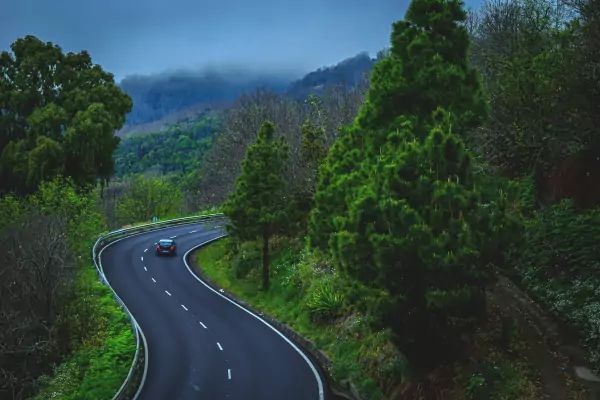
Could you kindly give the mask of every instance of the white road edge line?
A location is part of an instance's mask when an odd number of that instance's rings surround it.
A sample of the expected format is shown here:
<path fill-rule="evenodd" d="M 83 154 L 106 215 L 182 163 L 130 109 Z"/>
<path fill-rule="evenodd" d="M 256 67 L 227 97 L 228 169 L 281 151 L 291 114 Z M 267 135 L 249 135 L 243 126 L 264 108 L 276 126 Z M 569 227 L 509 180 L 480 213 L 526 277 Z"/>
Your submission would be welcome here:
<path fill-rule="evenodd" d="M 205 329 L 207 329 L 207 326 L 201 321 L 199 321 L 200 325 Z"/>
<path fill-rule="evenodd" d="M 154 277 L 151 278 L 154 283 L 156 283 L 156 281 Z"/>
<path fill-rule="evenodd" d="M 172 296 L 171 293 L 166 290 L 164 290 L 165 292 L 168 296 Z"/>
<path fill-rule="evenodd" d="M 181 307 L 186 311 L 188 311 L 188 309 L 185 305 L 181 304 Z"/>
<path fill-rule="evenodd" d="M 109 287 L 120 303 L 127 311 L 133 320 L 135 326 L 141 337 L 144 344 L 144 369 L 141 380 L 137 390 L 132 399 L 137 400 L 138 399 L 146 381 L 148 369 L 148 349 L 147 340 L 141 328 L 133 315 L 127 308 L 125 304 L 118 295 L 106 277 L 102 265 L 102 258 L 101 260 L 102 253 L 105 249 L 116 243 L 129 238 L 159 231 L 173 228 L 171 225 L 166 227 L 160 227 L 147 231 L 135 233 L 113 241 L 107 244 L 103 247 L 100 250 L 97 257 L 97 266 L 98 266 L 104 281 Z M 124 386 L 127 380 L 121 385 Z M 136 353 L 139 349 L 139 346 L 136 350 Z M 156 283 L 153 277 L 152 280 Z M 134 359 L 138 357 L 135 355 Z M 130 367 L 130 374 L 132 370 Z M 119 389 L 120 392 L 123 389 Z M 100 240 L 99 238 L 96 243 Z"/>
<path fill-rule="evenodd" d="M 223 351 L 223 349 L 220 343 L 218 342 L 217 341 L 217 345 L 220 351 Z"/>
<path fill-rule="evenodd" d="M 318 388 L 319 400 L 324 400 L 324 391 L 322 379 L 312 361 L 289 339 L 282 333 L 265 320 L 221 293 L 214 289 L 195 274 L 191 269 L 187 261 L 189 253 L 203 246 L 227 236 L 226 234 L 225 234 L 199 244 L 189 249 L 183 256 L 184 263 L 190 274 L 199 282 L 211 291 L 255 318 L 264 324 L 277 334 L 295 350 L 306 362 L 313 373 L 317 382 Z M 228 375 L 230 378 L 230 370 L 228 370 Z"/>
<path fill-rule="evenodd" d="M 231 380 L 231 369 L 228 369 L 228 380 Z"/>

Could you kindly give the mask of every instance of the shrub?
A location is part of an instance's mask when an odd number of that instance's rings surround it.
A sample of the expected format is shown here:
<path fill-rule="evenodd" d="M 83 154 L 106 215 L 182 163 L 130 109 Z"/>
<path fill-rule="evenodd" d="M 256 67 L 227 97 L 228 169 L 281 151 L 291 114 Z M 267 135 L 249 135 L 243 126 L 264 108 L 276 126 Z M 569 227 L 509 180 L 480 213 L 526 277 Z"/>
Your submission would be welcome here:
<path fill-rule="evenodd" d="M 231 269 L 236 278 L 246 278 L 252 269 L 257 269 L 261 264 L 262 255 L 259 243 L 255 241 L 248 241 L 238 244 L 231 256 Z"/>
<path fill-rule="evenodd" d="M 309 288 L 306 297 L 306 306 L 312 319 L 315 321 L 332 319 L 342 314 L 344 307 L 345 300 L 342 292 L 335 287 L 334 282 L 334 277 L 330 275 L 314 281 Z"/>
<path fill-rule="evenodd" d="M 599 275 L 600 269 L 600 240 L 600 207 L 584 211 L 576 209 L 571 201 L 566 200 L 538 212 L 527 222 L 524 241 L 510 250 L 510 260 L 522 282 L 536 298 L 568 324 L 578 330 L 584 343 L 591 352 L 593 360 L 600 366 L 600 279 Z"/>

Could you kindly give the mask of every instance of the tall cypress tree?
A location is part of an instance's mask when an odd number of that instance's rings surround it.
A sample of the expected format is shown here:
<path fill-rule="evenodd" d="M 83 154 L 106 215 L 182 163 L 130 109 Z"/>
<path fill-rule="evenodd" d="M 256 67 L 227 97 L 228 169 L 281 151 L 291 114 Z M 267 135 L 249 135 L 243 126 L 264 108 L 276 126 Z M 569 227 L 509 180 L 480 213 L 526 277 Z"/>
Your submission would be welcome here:
<path fill-rule="evenodd" d="M 233 236 L 241 240 L 262 239 L 263 289 L 267 290 L 269 286 L 269 243 L 270 237 L 281 229 L 287 219 L 288 212 L 286 199 L 284 173 L 285 165 L 288 155 L 288 146 L 283 137 L 275 137 L 274 126 L 271 122 L 265 122 L 260 128 L 256 142 L 248 147 L 242 166 L 241 173 L 236 182 L 235 189 L 224 204 L 224 212 L 230 220 L 230 231 Z"/>

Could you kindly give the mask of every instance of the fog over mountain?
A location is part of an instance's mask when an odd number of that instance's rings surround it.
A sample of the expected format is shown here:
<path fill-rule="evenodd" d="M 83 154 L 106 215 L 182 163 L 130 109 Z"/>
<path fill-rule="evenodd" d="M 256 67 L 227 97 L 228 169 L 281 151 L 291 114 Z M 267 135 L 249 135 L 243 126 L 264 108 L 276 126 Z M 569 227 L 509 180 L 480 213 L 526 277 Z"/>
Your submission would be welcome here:
<path fill-rule="evenodd" d="M 127 118 L 127 125 L 135 125 L 158 120 L 174 112 L 181 111 L 192 107 L 196 109 L 220 107 L 226 106 L 243 93 L 260 88 L 266 88 L 278 92 L 285 91 L 293 77 L 275 73 L 271 74 L 247 72 L 237 68 L 221 68 L 221 70 L 211 69 L 196 72 L 186 71 L 179 71 L 147 76 L 136 75 L 125 78 L 120 83 L 121 88 L 133 99 L 133 109 Z"/>
<path fill-rule="evenodd" d="M 223 67 L 194 72 L 190 71 L 176 71 L 160 74 L 144 76 L 136 75 L 123 79 L 119 84 L 133 100 L 133 110 L 128 116 L 124 133 L 134 126 L 169 119 L 158 124 L 151 125 L 152 130 L 159 130 L 164 126 L 191 115 L 195 115 L 207 109 L 221 108 L 226 107 L 242 94 L 259 89 L 267 89 L 280 93 L 285 93 L 291 97 L 301 99 L 311 93 L 318 93 L 328 86 L 343 86 L 348 88 L 357 85 L 364 80 L 375 62 L 365 51 L 353 57 L 347 58 L 334 65 L 320 68 L 303 76 L 282 72 L 249 72 L 241 67 Z"/>

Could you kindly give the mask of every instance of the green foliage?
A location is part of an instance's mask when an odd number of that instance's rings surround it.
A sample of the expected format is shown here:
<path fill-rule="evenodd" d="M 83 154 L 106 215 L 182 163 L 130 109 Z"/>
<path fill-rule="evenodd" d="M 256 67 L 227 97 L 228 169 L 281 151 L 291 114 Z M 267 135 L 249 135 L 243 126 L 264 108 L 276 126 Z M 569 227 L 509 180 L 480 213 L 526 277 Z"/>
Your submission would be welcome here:
<path fill-rule="evenodd" d="M 125 115 L 131 108 L 131 100 L 116 86 L 112 75 L 102 70 L 101 66 L 93 64 L 87 52 L 64 54 L 59 47 L 49 42 L 45 43 L 32 36 L 27 36 L 11 44 L 12 54 L 4 51 L 0 55 L 0 150 L 0 192 L 15 191 L 20 193 L 33 191 L 41 181 L 60 175 L 70 176 L 77 185 L 94 184 L 97 178 L 106 179 L 113 173 L 112 153 L 119 141 L 112 133 L 123 125 Z"/>
<path fill-rule="evenodd" d="M 474 185 L 470 169 L 470 158 L 460 140 L 452 133 L 448 119 L 432 129 L 422 146 L 412 137 L 413 128 L 409 122 L 392 134 L 373 165 L 363 167 L 369 179 L 352 191 L 347 191 L 348 212 L 334 221 L 337 231 L 332 234 L 329 243 L 334 259 L 342 272 L 370 288 L 383 290 L 378 312 L 397 333 L 400 347 L 412 361 L 430 362 L 456 354 L 458 336 L 470 323 L 469 316 L 479 314 L 484 303 L 482 291 L 490 272 L 481 260 L 486 258 L 480 252 L 491 229 L 489 218 L 479 206 L 480 196 Z"/>
<path fill-rule="evenodd" d="M 470 376 L 465 388 L 465 392 L 467 399 L 474 400 L 507 400 L 519 398 L 523 393 L 526 382 L 521 370 L 515 365 L 508 360 L 501 360 L 498 362 L 485 362 L 478 366 L 477 371 Z"/>
<path fill-rule="evenodd" d="M 38 383 L 41 389 L 34 399 L 56 398 L 77 400 L 82 399 L 92 400 L 110 398 L 114 395 L 127 375 L 135 349 L 135 339 L 126 316 L 113 299 L 109 289 L 100 283 L 94 269 L 90 267 L 80 271 L 76 292 L 76 299 L 70 306 L 71 317 L 68 323 L 72 340 L 79 343 L 75 351 L 62 363 L 57 366 L 51 377 L 42 377 Z"/>
<path fill-rule="evenodd" d="M 153 171 L 162 174 L 170 174 L 189 175 L 199 170 L 202 157 L 211 146 L 212 135 L 219 125 L 219 117 L 208 113 L 189 123 L 180 123 L 171 127 L 165 131 L 133 136 L 125 138 L 121 141 L 115 152 L 115 176 L 120 177 L 131 174 L 135 174 Z"/>
<path fill-rule="evenodd" d="M 418 122 L 416 126 L 418 130 L 422 130 L 422 122 L 426 124 L 433 111 L 440 107 L 454 114 L 456 131 L 464 134 L 468 130 L 478 125 L 486 114 L 486 105 L 476 71 L 468 66 L 467 55 L 469 44 L 468 34 L 462 23 L 467 18 L 461 2 L 457 0 L 412 0 L 404 19 L 393 24 L 390 53 L 376 64 L 372 73 L 370 86 L 367 98 L 359 113 L 357 124 L 361 129 L 385 129 L 397 127 L 401 120 L 397 118 L 402 115 L 415 117 Z"/>
<path fill-rule="evenodd" d="M 69 179 L 56 178 L 41 184 L 36 192 L 25 198 L 18 198 L 8 195 L 0 198 L 0 233 L 6 234 L 5 227 L 13 240 L 28 224 L 38 221 L 58 221 L 57 230 L 50 231 L 52 248 L 43 248 L 29 254 L 23 263 L 34 262 L 38 265 L 55 256 L 62 257 L 52 268 L 60 267 L 64 272 L 51 271 L 36 281 L 27 281 L 26 273 L 20 276 L 22 286 L 32 287 L 33 293 L 26 301 L 20 301 L 20 317 L 11 334 L 17 338 L 25 332 L 28 336 L 22 341 L 25 346 L 31 340 L 36 341 L 35 358 L 26 350 L 24 359 L 14 358 L 12 367 L 18 368 L 22 363 L 29 374 L 28 382 L 16 382 L 16 389 L 25 388 L 25 393 L 31 394 L 28 385 L 40 391 L 35 398 L 94 399 L 112 397 L 121 384 L 128 372 L 135 349 L 135 342 L 128 319 L 113 298 L 110 290 L 100 283 L 95 269 L 88 263 L 91 246 L 98 234 L 106 229 L 102 215 L 98 212 L 97 193 L 81 190 Z M 32 313 L 26 306 L 44 298 L 41 294 L 45 290 L 56 291 L 49 303 L 53 318 L 42 321 L 46 329 L 40 330 L 36 315 L 37 309 L 46 310 L 47 304 L 35 306 Z M 52 363 L 58 363 L 51 376 L 43 376 L 32 385 L 27 384 L 41 373 L 49 373 Z M 38 236 L 32 242 L 47 243 L 40 238 L 49 233 L 37 230 L 34 234 Z M 56 245 L 67 242 L 69 252 L 64 256 Z M 14 310 L 3 308 L 3 315 L 10 315 Z M 30 261 L 31 254 L 39 255 L 40 250 L 44 254 Z M 22 246 L 34 246 L 26 241 Z M 14 269 L 17 265 L 9 264 L 8 268 Z M 53 282 L 54 277 L 60 281 Z"/>
<path fill-rule="evenodd" d="M 600 281 L 597 276 L 600 269 L 600 244 L 597 238 L 600 237 L 600 208 L 585 211 L 577 210 L 570 201 L 564 201 L 544 210 L 537 211 L 531 219 L 527 221 L 524 241 L 512 250 L 510 260 L 524 284 L 536 298 L 563 320 L 578 331 L 583 342 L 589 350 L 596 365 L 600 365 L 600 303 L 597 298 L 600 291 Z"/>
<path fill-rule="evenodd" d="M 593 61 L 591 49 L 586 44 L 586 24 L 579 18 L 574 19 L 565 12 L 569 7 L 561 6 L 550 0 L 534 1 L 520 0 L 488 2 L 479 13 L 473 32 L 473 62 L 484 73 L 486 86 L 491 100 L 491 118 L 474 137 L 486 159 L 510 176 L 523 176 L 533 173 L 548 173 L 557 162 L 588 147 L 597 135 L 599 86 L 597 78 L 591 80 L 589 74 Z"/>
<path fill-rule="evenodd" d="M 482 313 L 484 306 L 483 288 L 491 273 L 486 263 L 493 257 L 495 235 L 506 231 L 499 201 L 484 201 L 472 172 L 472 159 L 461 138 L 483 120 L 487 111 L 476 72 L 467 64 L 468 36 L 462 24 L 466 17 L 460 2 L 451 0 L 415 0 L 411 4 L 404 20 L 394 24 L 391 51 L 374 68 L 367 98 L 353 126 L 345 130 L 333 145 L 321 170 L 310 227 L 310 245 L 330 251 L 341 274 L 356 282 L 354 290 L 362 291 L 363 296 L 350 296 L 357 303 L 394 330 L 399 347 L 416 366 L 431 367 L 458 354 L 462 334 L 473 326 L 473 318 Z"/>
<path fill-rule="evenodd" d="M 260 244 L 255 241 L 248 241 L 244 242 L 238 243 L 230 253 L 232 270 L 236 278 L 245 278 L 251 270 L 255 269 L 260 265 L 261 257 Z"/>
<path fill-rule="evenodd" d="M 325 278 L 313 281 L 307 292 L 305 305 L 308 309 L 311 317 L 314 321 L 330 320 L 341 315 L 344 310 L 345 304 L 345 300 L 342 292 L 334 285 L 334 276 L 328 276 Z"/>
<path fill-rule="evenodd" d="M 288 147 L 283 137 L 275 138 L 273 123 L 265 122 L 260 129 L 256 142 L 248 147 L 245 158 L 242 163 L 242 171 L 236 182 L 235 190 L 230 195 L 223 207 L 224 212 L 230 219 L 229 231 L 237 238 L 241 240 L 254 240 L 262 237 L 263 245 L 263 288 L 267 289 L 269 285 L 269 239 L 272 234 L 284 229 L 287 218 L 288 205 L 286 203 L 284 174 L 285 162 L 288 156 Z"/>
<path fill-rule="evenodd" d="M 214 282 L 261 311 L 289 326 L 304 337 L 313 342 L 317 348 L 325 353 L 331 361 L 331 373 L 336 384 L 347 387 L 349 381 L 364 399 L 382 400 L 394 390 L 405 375 L 406 367 L 404 360 L 390 340 L 390 333 L 386 331 L 373 331 L 365 316 L 345 308 L 341 314 L 337 312 L 338 318 L 319 319 L 318 324 L 313 318 L 308 307 L 303 306 L 319 287 L 332 287 L 337 289 L 340 285 L 339 278 L 329 268 L 330 262 L 313 252 L 301 249 L 302 243 L 285 241 L 279 244 L 280 249 L 273 252 L 273 277 L 270 291 L 257 291 L 258 282 L 248 279 L 238 279 L 227 257 L 232 238 L 227 238 L 201 249 L 198 253 L 197 260 L 199 271 Z M 328 283 L 320 283 L 321 279 Z"/>
<path fill-rule="evenodd" d="M 248 148 L 242 164 L 242 171 L 236 182 L 236 186 L 234 191 L 223 206 L 224 212 L 231 220 L 231 233 L 243 240 L 251 240 L 262 236 L 265 230 L 270 234 L 274 233 L 285 220 L 285 184 L 283 176 L 288 150 L 287 145 L 283 138 L 275 138 L 274 127 L 271 123 L 265 122 L 260 130 L 256 142 Z"/>
<path fill-rule="evenodd" d="M 22 200 L 14 196 L 10 195 L 0 197 L 0 231 L 5 229 L 13 225 L 18 222 L 21 217 L 25 214 L 26 210 L 26 206 Z"/>
<path fill-rule="evenodd" d="M 155 216 L 159 218 L 165 218 L 179 213 L 182 207 L 182 192 L 177 186 L 163 178 L 150 177 L 148 178 L 138 175 L 129 182 L 124 194 L 118 201 L 115 212 L 117 220 L 122 224 L 130 224 L 134 222 L 145 221 L 149 221 Z"/>

